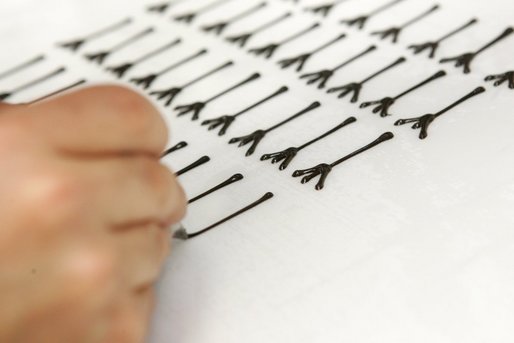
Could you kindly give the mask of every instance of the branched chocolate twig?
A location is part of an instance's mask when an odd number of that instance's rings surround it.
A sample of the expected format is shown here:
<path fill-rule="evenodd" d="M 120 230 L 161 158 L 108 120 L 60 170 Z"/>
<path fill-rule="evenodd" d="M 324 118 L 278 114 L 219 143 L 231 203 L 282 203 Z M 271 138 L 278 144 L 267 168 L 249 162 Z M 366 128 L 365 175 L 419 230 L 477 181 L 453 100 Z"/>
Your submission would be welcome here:
<path fill-rule="evenodd" d="M 169 1 L 157 4 L 152 5 L 147 8 L 148 13 L 149 12 L 152 12 L 162 14 L 167 11 L 170 7 L 179 3 L 186 0 L 175 0 L 173 1 Z"/>
<path fill-rule="evenodd" d="M 135 66 L 139 64 L 143 63 L 160 54 L 176 46 L 181 43 L 181 39 L 176 39 L 168 43 L 141 56 L 132 62 L 128 62 L 120 64 L 121 65 L 108 67 L 107 66 L 106 70 L 113 73 L 116 77 L 121 78 L 131 69 Z"/>
<path fill-rule="evenodd" d="M 326 43 L 325 43 L 311 51 L 306 53 L 304 53 L 294 57 L 282 59 L 277 63 L 284 69 L 288 68 L 296 64 L 297 64 L 296 72 L 300 72 L 302 70 L 305 64 L 310 58 L 316 54 L 321 52 L 346 37 L 346 34 L 339 34 L 336 38 L 332 39 Z"/>
<path fill-rule="evenodd" d="M 304 29 L 288 37 L 277 43 L 271 43 L 259 48 L 253 48 L 248 51 L 257 56 L 261 55 L 268 59 L 271 58 L 278 48 L 297 39 L 318 28 L 320 25 L 319 23 L 315 23 Z"/>
<path fill-rule="evenodd" d="M 353 152 L 330 164 L 323 163 L 316 166 L 315 167 L 302 170 L 297 170 L 293 173 L 292 177 L 303 177 L 300 182 L 303 184 L 310 182 L 313 179 L 319 176 L 319 180 L 315 187 L 316 190 L 321 190 L 324 188 L 327 177 L 336 166 L 360 154 L 373 148 L 382 143 L 394 138 L 394 134 L 390 132 L 386 132 L 378 138 L 369 144 Z"/>
<path fill-rule="evenodd" d="M 330 88 L 327 93 L 339 93 L 338 98 L 342 98 L 351 93 L 354 93 L 350 101 L 353 103 L 358 102 L 360 93 L 364 84 L 370 81 L 378 76 L 395 67 L 405 62 L 406 60 L 403 56 L 389 65 L 359 82 L 353 82 L 342 86 Z"/>
<path fill-rule="evenodd" d="M 185 89 L 207 78 L 224 69 L 233 65 L 234 64 L 231 60 L 222 65 L 211 70 L 197 77 L 183 85 L 178 87 L 174 86 L 167 89 L 154 91 L 149 94 L 155 96 L 156 96 L 158 100 L 165 100 L 165 105 L 166 107 L 170 106 L 174 99 L 179 94 Z"/>
<path fill-rule="evenodd" d="M 177 116 L 183 116 L 187 114 L 192 114 L 192 121 L 198 120 L 201 112 L 205 107 L 209 103 L 227 94 L 245 85 L 260 78 L 262 76 L 258 73 L 254 73 L 244 80 L 240 82 L 202 102 L 195 102 L 191 104 L 178 106 L 174 109 L 178 111 Z"/>
<path fill-rule="evenodd" d="M 85 44 L 93 40 L 104 36 L 120 29 L 132 23 L 132 18 L 128 18 L 95 32 L 88 35 L 82 38 L 77 39 L 63 43 L 60 43 L 57 45 L 63 48 L 68 49 L 74 52 L 78 50 Z"/>
<path fill-rule="evenodd" d="M 145 37 L 154 32 L 154 28 L 148 28 L 122 41 L 111 48 L 111 49 L 94 53 L 86 54 L 85 57 L 87 60 L 101 64 L 112 54 L 121 50 L 135 43 Z"/>
<path fill-rule="evenodd" d="M 381 99 L 381 100 L 365 102 L 361 104 L 360 108 L 366 108 L 370 106 L 375 106 L 372 112 L 376 114 L 379 113 L 381 117 L 391 116 L 389 112 L 391 106 L 398 100 L 408 94 L 430 83 L 435 80 L 440 78 L 446 76 L 446 72 L 442 70 L 436 73 L 427 79 L 421 82 L 401 93 L 393 97 L 386 97 Z"/>
<path fill-rule="evenodd" d="M 5 100 L 21 92 L 38 85 L 65 72 L 67 68 L 61 67 L 56 70 L 32 80 L 17 87 L 9 91 L 5 92 L 0 92 L 0 101 Z"/>
<path fill-rule="evenodd" d="M 320 102 L 314 102 L 306 108 L 286 119 L 273 126 L 263 130 L 257 130 L 250 134 L 244 136 L 233 138 L 229 141 L 229 144 L 239 143 L 238 147 L 242 147 L 246 145 L 251 144 L 246 153 L 246 157 L 252 155 L 255 151 L 257 147 L 264 137 L 269 133 L 288 123 L 309 112 L 321 106 Z"/>
<path fill-rule="evenodd" d="M 319 14 L 324 17 L 327 17 L 332 10 L 338 5 L 348 0 L 335 0 L 335 1 L 321 5 L 318 5 L 306 8 L 306 11 L 313 12 L 311 13 Z"/>
<path fill-rule="evenodd" d="M 199 9 L 194 12 L 190 12 L 176 16 L 173 19 L 178 22 L 183 22 L 188 24 L 193 22 L 197 17 L 210 11 L 222 5 L 231 0 L 217 0 Z"/>
<path fill-rule="evenodd" d="M 463 31 L 478 22 L 477 18 L 470 21 L 436 40 L 420 44 L 414 44 L 409 46 L 408 48 L 413 50 L 414 54 L 418 54 L 426 50 L 429 50 L 429 58 L 435 57 L 436 51 L 441 43 L 445 40 L 450 38 L 455 35 Z"/>
<path fill-rule="evenodd" d="M 208 52 L 205 48 L 196 53 L 170 65 L 157 72 L 144 76 L 131 78 L 130 81 L 138 86 L 140 86 L 144 89 L 148 89 L 156 80 L 169 72 L 174 70 L 179 67 L 184 65 L 204 55 Z"/>
<path fill-rule="evenodd" d="M 504 73 L 496 75 L 491 75 L 486 77 L 484 81 L 495 81 L 493 86 L 497 87 L 508 81 L 508 86 L 510 89 L 514 89 L 514 71 L 509 71 Z"/>
<path fill-rule="evenodd" d="M 316 72 L 308 73 L 301 75 L 299 79 L 307 79 L 307 84 L 310 85 L 318 83 L 318 88 L 320 89 L 324 88 L 326 84 L 333 75 L 339 70 L 355 61 L 360 58 L 376 50 L 376 46 L 372 45 L 366 49 L 362 52 L 352 57 L 331 69 L 324 69 Z"/>
<path fill-rule="evenodd" d="M 485 92 L 485 88 L 481 87 L 478 87 L 470 93 L 465 96 L 442 110 L 434 114 L 426 114 L 422 116 L 413 118 L 405 119 L 401 119 L 395 122 L 395 125 L 398 126 L 414 123 L 412 126 L 412 129 L 420 129 L 419 139 L 425 139 L 428 135 L 428 129 L 432 122 L 440 116 L 462 103 L 475 96 L 484 92 Z"/>
<path fill-rule="evenodd" d="M 213 24 L 206 25 L 201 28 L 205 32 L 212 32 L 219 35 L 229 26 L 253 14 L 267 6 L 267 2 L 263 2 L 256 5 L 236 15 L 229 19 Z"/>
<path fill-rule="evenodd" d="M 455 57 L 447 58 L 443 58 L 439 63 L 446 63 L 450 62 L 451 63 L 455 62 L 455 67 L 462 67 L 465 74 L 471 73 L 471 64 L 474 59 L 481 53 L 488 49 L 494 45 L 507 37 L 514 32 L 514 27 L 509 27 L 500 35 L 489 43 L 484 46 L 475 52 L 466 53 Z"/>
<path fill-rule="evenodd" d="M 288 91 L 288 87 L 283 86 L 274 93 L 244 109 L 233 115 L 226 115 L 222 116 L 212 119 L 206 120 L 202 122 L 202 126 L 207 126 L 208 130 L 212 130 L 220 128 L 218 135 L 223 136 L 234 122 L 237 118 L 243 115 L 274 98 Z"/>
<path fill-rule="evenodd" d="M 366 24 L 369 20 L 372 17 L 392 7 L 397 4 L 404 0 L 393 0 L 373 10 L 369 13 L 365 15 L 361 15 L 351 19 L 344 19 L 340 21 L 341 23 L 346 24 L 349 26 L 353 26 L 356 25 L 359 29 L 363 29 Z"/>
<path fill-rule="evenodd" d="M 274 164 L 281 162 L 278 170 L 285 170 L 300 151 L 317 142 L 327 137 L 336 132 L 342 128 L 348 125 L 357 121 L 356 117 L 349 117 L 344 121 L 340 124 L 328 131 L 317 137 L 298 147 L 291 147 L 279 152 L 267 154 L 265 154 L 261 157 L 261 161 L 271 160 L 271 163 Z"/>
<path fill-rule="evenodd" d="M 252 38 L 253 36 L 266 30 L 270 28 L 291 17 L 291 13 L 289 12 L 282 15 L 277 18 L 271 20 L 253 30 L 253 31 L 235 35 L 227 37 L 226 40 L 228 42 L 239 45 L 239 47 L 243 47 L 247 44 L 248 40 Z"/>
<path fill-rule="evenodd" d="M 399 26 L 392 27 L 384 30 L 373 32 L 370 34 L 379 36 L 383 40 L 389 37 L 392 37 L 392 42 L 395 43 L 398 41 L 399 36 L 403 29 L 404 29 L 411 25 L 420 21 L 439 9 L 439 5 L 434 5 L 433 7 L 419 15 Z"/>

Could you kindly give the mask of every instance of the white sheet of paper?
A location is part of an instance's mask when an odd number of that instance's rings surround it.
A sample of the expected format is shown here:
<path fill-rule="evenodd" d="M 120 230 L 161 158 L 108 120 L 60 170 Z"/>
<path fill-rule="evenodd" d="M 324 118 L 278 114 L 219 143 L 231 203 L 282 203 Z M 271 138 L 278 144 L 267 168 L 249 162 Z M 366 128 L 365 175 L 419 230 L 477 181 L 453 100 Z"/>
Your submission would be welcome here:
<path fill-rule="evenodd" d="M 388 12 L 373 18 L 362 32 L 339 24 L 337 19 L 364 13 L 384 2 L 376 0 L 352 1 L 339 5 L 326 20 L 302 10 L 308 5 L 321 4 L 320 0 L 283 1 L 270 0 L 266 10 L 230 27 L 225 34 L 239 33 L 281 13 L 294 11 L 294 19 L 253 39 L 247 47 L 255 47 L 283 37 L 316 21 L 324 22 L 322 28 L 280 49 L 270 61 L 255 57 L 199 30 L 200 26 L 229 16 L 260 1 L 236 0 L 199 18 L 190 26 L 172 22 L 169 17 L 206 4 L 211 0 L 184 0 L 164 16 L 144 12 L 149 2 L 120 0 L 103 1 L 3 0 L 0 6 L 0 71 L 43 52 L 49 56 L 44 63 L 0 82 L 3 91 L 64 64 L 69 72 L 56 79 L 15 96 L 13 102 L 28 101 L 84 77 L 91 83 L 118 82 L 102 68 L 86 63 L 82 54 L 102 49 L 150 25 L 158 29 L 156 34 L 108 59 L 106 65 L 115 65 L 180 36 L 184 44 L 130 71 L 129 77 L 146 75 L 205 47 L 210 50 L 209 55 L 156 81 L 153 90 L 180 84 L 230 59 L 235 66 L 189 89 L 176 99 L 174 106 L 204 99 L 258 71 L 263 78 L 212 103 L 201 113 L 202 120 L 236 112 L 287 84 L 291 91 L 240 118 L 223 138 L 186 118 L 176 118 L 171 108 L 163 109 L 163 114 L 170 122 L 173 144 L 184 139 L 191 145 L 164 160 L 177 170 L 205 154 L 213 160 L 180 178 L 190 198 L 240 172 L 246 179 L 192 205 L 184 224 L 192 233 L 230 214 L 271 191 L 275 198 L 202 236 L 176 244 L 159 285 L 159 297 L 150 340 L 155 343 L 360 342 L 440 342 L 510 342 L 514 334 L 514 173 L 514 93 L 505 86 L 495 88 L 483 81 L 484 76 L 514 70 L 514 35 L 474 60 L 471 74 L 465 75 L 450 65 L 438 65 L 437 59 L 476 50 L 513 23 L 514 4 L 508 0 L 440 0 L 440 11 L 402 33 L 396 46 L 369 36 L 369 32 L 403 22 L 434 4 L 428 1 L 407 0 Z M 403 55 L 409 61 L 369 83 L 362 91 L 361 102 L 396 94 L 443 68 L 449 75 L 407 96 L 392 107 L 394 115 L 385 119 L 301 82 L 295 72 L 277 68 L 276 61 L 308 50 L 344 31 L 349 37 L 307 63 L 305 73 L 332 66 L 374 43 L 379 51 L 338 72 L 329 82 L 330 87 L 361 79 Z M 314 191 L 314 181 L 305 185 L 290 176 L 293 171 L 333 161 L 379 137 L 385 131 L 392 131 L 396 138 L 333 169 L 322 192 Z M 228 139 L 268 127 L 314 102 L 319 100 L 324 106 L 268 135 L 253 156 L 244 158 L 244 150 L 227 144 Z M 260 155 L 299 145 L 340 123 L 353 114 L 359 121 L 300 153 L 285 172 L 259 159 Z M 395 120 L 437 112 L 480 85 L 488 91 L 449 112 L 432 123 L 427 140 L 421 141 L 409 126 L 393 127 Z M 129 16 L 134 18 L 134 24 L 113 35 L 92 42 L 75 54 L 56 48 L 55 43 L 78 37 Z M 438 37 L 476 16 L 481 23 L 442 44 L 434 61 L 407 51 L 406 46 Z"/>

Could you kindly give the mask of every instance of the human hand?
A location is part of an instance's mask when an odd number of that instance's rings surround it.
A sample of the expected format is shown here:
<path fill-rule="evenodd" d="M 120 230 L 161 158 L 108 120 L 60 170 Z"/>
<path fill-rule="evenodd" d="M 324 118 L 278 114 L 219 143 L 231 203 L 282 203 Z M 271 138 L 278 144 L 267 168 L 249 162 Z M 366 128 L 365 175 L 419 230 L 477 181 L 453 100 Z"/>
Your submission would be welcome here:
<path fill-rule="evenodd" d="M 169 248 L 170 237 L 169 226 L 181 219 L 185 211 L 184 195 L 173 174 L 158 161 L 167 141 L 167 130 L 158 112 L 145 100 L 131 91 L 116 87 L 94 87 L 29 107 L 0 104 L 0 303 L 0 342 L 142 342 L 145 336 L 153 300 L 153 288 Z"/>

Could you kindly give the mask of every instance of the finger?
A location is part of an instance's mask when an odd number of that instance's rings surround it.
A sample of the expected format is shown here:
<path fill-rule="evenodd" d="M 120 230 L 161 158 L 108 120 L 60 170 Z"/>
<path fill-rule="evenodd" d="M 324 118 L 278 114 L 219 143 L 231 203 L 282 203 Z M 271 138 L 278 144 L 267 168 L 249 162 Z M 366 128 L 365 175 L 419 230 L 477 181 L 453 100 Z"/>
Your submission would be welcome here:
<path fill-rule="evenodd" d="M 165 226 L 180 220 L 184 215 L 186 202 L 183 189 L 178 183 L 174 174 L 156 159 L 145 157 L 121 157 L 117 158 L 94 159 L 87 163 L 83 163 L 80 159 L 69 161 L 74 171 L 83 177 L 93 191 L 90 193 L 103 223 L 114 229 L 122 229 L 152 222 Z"/>
<path fill-rule="evenodd" d="M 148 330 L 151 313 L 154 301 L 154 297 L 153 290 L 150 289 L 146 292 L 137 296 L 131 295 L 127 296 L 124 302 L 117 305 L 111 312 L 111 323 L 108 336 L 105 341 L 108 342 L 114 342 L 137 343 L 144 342 Z"/>
<path fill-rule="evenodd" d="M 3 102 L 0 102 L 0 114 L 10 111 L 14 110 L 21 107 L 20 105 L 14 105 Z"/>
<path fill-rule="evenodd" d="M 98 154 L 133 153 L 144 153 L 158 155 L 162 152 L 167 141 L 167 131 L 163 119 L 155 108 L 141 96 L 127 89 L 113 86 L 87 88 L 28 108 L 29 115 L 25 119 L 35 132 L 42 135 L 58 149 L 73 153 Z"/>
<path fill-rule="evenodd" d="M 153 224 L 149 224 L 128 230 L 111 232 L 114 245 L 119 255 L 120 260 L 123 261 L 121 267 L 122 283 L 127 289 L 135 292 L 143 290 L 151 286 L 155 283 L 161 272 L 162 265 L 169 251 L 170 241 L 170 231 Z"/>

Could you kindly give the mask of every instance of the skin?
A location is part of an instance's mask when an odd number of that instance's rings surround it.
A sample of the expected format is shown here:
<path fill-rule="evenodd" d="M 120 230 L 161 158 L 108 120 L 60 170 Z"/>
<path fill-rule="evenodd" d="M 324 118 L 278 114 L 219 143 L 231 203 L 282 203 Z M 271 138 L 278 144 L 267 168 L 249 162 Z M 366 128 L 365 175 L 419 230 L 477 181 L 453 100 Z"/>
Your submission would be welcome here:
<path fill-rule="evenodd" d="M 160 156 L 168 140 L 166 127 L 157 110 L 142 97 L 126 89 L 106 86 L 87 89 L 29 107 L 0 104 L 0 305 L 0 342 L 143 342 L 153 306 L 153 288 L 169 250 L 170 237 L 169 226 L 182 218 L 185 211 L 185 197 L 172 172 L 160 164 Z"/>

